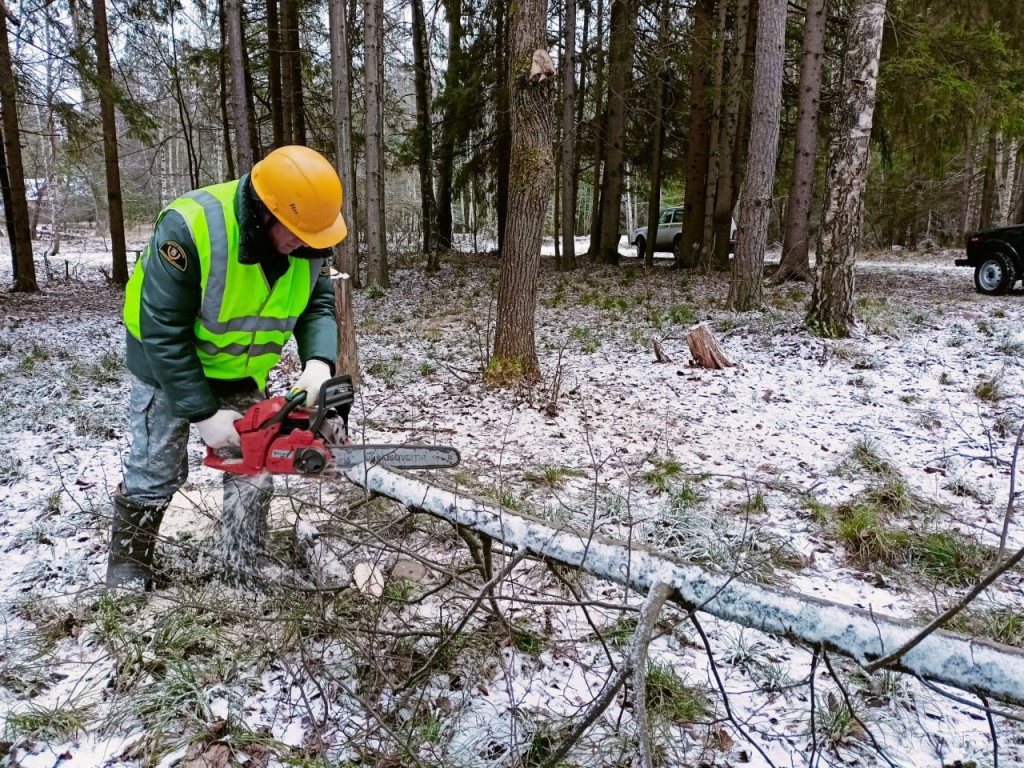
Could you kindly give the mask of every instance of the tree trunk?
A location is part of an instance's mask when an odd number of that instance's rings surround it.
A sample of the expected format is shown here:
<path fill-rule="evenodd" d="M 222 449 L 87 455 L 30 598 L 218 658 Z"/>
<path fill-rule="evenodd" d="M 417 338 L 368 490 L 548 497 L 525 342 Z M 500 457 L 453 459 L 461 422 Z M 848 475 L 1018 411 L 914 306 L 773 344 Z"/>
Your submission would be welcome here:
<path fill-rule="evenodd" d="M 705 271 L 710 271 L 713 263 L 714 243 L 714 214 L 718 181 L 721 150 L 721 126 L 724 108 L 725 48 L 728 28 L 729 0 L 719 0 L 717 27 L 714 40 L 714 60 L 712 72 L 712 97 L 709 123 L 710 139 L 708 157 L 708 168 L 706 182 L 702 246 L 698 259 L 698 266 Z"/>
<path fill-rule="evenodd" d="M 219 89 L 219 99 L 220 113 L 223 136 L 223 150 L 227 165 L 227 177 L 223 180 L 236 178 L 235 171 L 235 164 L 231 138 L 231 126 L 228 91 L 228 57 L 229 40 L 228 40 L 224 0 L 220 1 L 219 26 L 221 46 L 218 53 Z M 163 205 L 163 198 L 161 194 L 161 208 Z"/>
<path fill-rule="evenodd" d="M 980 229 L 988 229 L 992 227 L 997 202 L 996 189 L 996 178 L 998 139 L 998 133 L 995 126 L 990 126 L 986 146 L 982 193 L 980 207 Z"/>
<path fill-rule="evenodd" d="M 224 0 L 225 25 L 227 33 L 230 58 L 232 108 L 235 119 L 235 143 L 237 150 L 237 165 L 239 173 L 246 173 L 252 168 L 254 160 L 252 147 L 245 117 L 247 113 L 247 102 L 245 72 L 243 57 L 244 40 L 242 30 L 240 0 Z"/>
<path fill-rule="evenodd" d="M 693 25 L 691 53 L 689 141 L 687 155 L 687 170 L 684 193 L 684 215 L 681 232 L 675 255 L 677 266 L 685 268 L 695 267 L 702 249 L 706 195 L 706 183 L 710 144 L 709 112 L 707 102 L 707 85 L 709 65 L 712 54 L 711 36 L 713 27 L 711 23 L 713 0 L 695 0 L 693 8 Z"/>
<path fill-rule="evenodd" d="M 750 0 L 737 0 L 733 46 L 725 87 L 726 93 L 719 145 L 719 160 L 715 209 L 713 216 L 714 239 L 713 244 L 714 268 L 721 271 L 729 270 L 729 243 L 731 230 L 733 202 L 735 198 L 734 181 L 736 176 L 734 169 L 739 152 L 739 131 L 742 106 L 747 38 L 750 14 Z"/>
<path fill-rule="evenodd" d="M 997 226 L 1007 226 L 1011 224 L 1011 202 L 1013 187 L 1013 181 L 1016 177 L 1018 145 L 1015 139 L 1008 139 L 1000 135 L 1000 152 L 1001 160 L 999 165 L 998 204 L 998 213 Z"/>
<path fill-rule="evenodd" d="M 514 550 L 527 551 L 541 559 L 558 562 L 644 594 L 660 582 L 673 588 L 670 599 L 678 605 L 818 649 L 845 655 L 863 667 L 902 647 L 921 629 L 906 621 L 861 608 L 847 606 L 789 590 L 745 582 L 733 573 L 716 572 L 666 555 L 654 548 L 561 526 L 492 503 L 456 493 L 407 474 L 380 466 L 360 466 L 345 473 L 351 482 L 363 488 L 482 535 Z M 937 629 L 907 653 L 884 667 L 1017 705 L 1024 705 L 1024 653 L 1020 649 Z"/>
<path fill-rule="evenodd" d="M 599 246 L 601 223 L 601 204 L 602 172 L 604 160 L 604 117 L 602 103 L 604 96 L 604 19 L 603 0 L 597 0 L 594 66 L 595 75 L 594 88 L 594 103 L 593 128 L 594 142 L 593 171 L 591 197 L 590 245 L 587 256 L 589 260 L 596 261 L 599 257 Z"/>
<path fill-rule="evenodd" d="M 285 144 L 284 112 L 282 86 L 281 55 L 281 36 L 278 9 L 278 0 L 266 0 L 269 93 L 273 143 L 273 148 L 278 148 Z M 344 8 L 342 8 L 342 18 L 344 18 Z M 330 42 L 334 44 L 334 34 Z"/>
<path fill-rule="evenodd" d="M 344 0 L 329 0 L 329 17 L 332 75 L 332 95 L 336 158 L 336 167 L 342 184 L 343 198 L 342 213 L 349 229 L 348 235 L 336 248 L 338 270 L 351 277 L 351 286 L 358 287 L 358 237 L 354 205 L 355 187 L 354 162 L 352 148 L 352 122 L 349 98 L 350 92 L 350 52 L 348 40 L 348 24 Z"/>
<path fill-rule="evenodd" d="M 18 236 L 15 224 L 14 206 L 12 198 L 6 156 L 6 149 L 3 128 L 0 124 L 0 192 L 2 196 L 6 231 L 9 241 L 11 253 L 13 282 L 17 282 L 19 275 L 18 251 L 17 247 Z M 0 72 L 4 66 L 0 63 Z M 29 243 L 32 237 L 29 233 Z"/>
<path fill-rule="evenodd" d="M 364 0 L 364 44 L 366 112 L 366 177 L 367 237 L 367 283 L 386 289 L 390 284 L 385 242 L 383 124 L 382 110 L 383 70 L 383 0 Z"/>
<path fill-rule="evenodd" d="M 514 7 L 511 19 L 511 52 L 513 64 L 510 69 L 508 85 L 511 107 L 511 146 L 508 226 L 500 273 L 496 318 L 494 355 L 488 366 L 488 376 L 495 384 L 537 380 L 540 376 L 534 333 L 537 281 L 543 224 L 554 178 L 551 138 L 555 72 L 546 49 L 546 0 L 520 0 Z"/>
<path fill-rule="evenodd" d="M 565 19 L 563 32 L 562 85 L 562 175 L 561 179 L 562 201 L 562 251 L 558 263 L 560 271 L 570 271 L 576 268 L 575 243 L 575 223 L 577 192 L 576 185 L 575 117 L 576 99 L 575 85 L 576 44 L 576 0 L 566 0 L 564 9 Z"/>
<path fill-rule="evenodd" d="M 295 6 L 296 0 L 280 0 L 279 28 L 280 56 L 282 87 L 282 100 L 283 144 L 287 145 L 296 144 L 296 137 L 294 133 L 294 121 L 293 116 L 296 109 L 296 84 L 294 80 L 295 69 L 292 65 L 292 58 L 299 53 L 290 49 L 291 38 L 288 30 L 298 24 L 294 17 L 296 13 Z"/>
<path fill-rule="evenodd" d="M 609 66 L 608 103 L 604 143 L 605 163 L 601 194 L 601 218 L 597 256 L 600 263 L 619 264 L 620 218 L 625 157 L 626 117 L 626 97 L 632 71 L 635 36 L 636 0 L 617 0 L 612 5 L 609 32 Z"/>
<path fill-rule="evenodd" d="M 351 376 L 353 387 L 358 388 L 361 379 L 358 361 L 358 350 L 355 326 L 355 316 L 352 297 L 352 288 L 350 276 L 344 272 L 333 278 L 335 293 L 335 310 L 338 326 L 338 345 L 336 374 L 341 375 L 346 374 Z M 340 4 L 335 0 L 336 5 Z"/>
<path fill-rule="evenodd" d="M 12 290 L 16 292 L 38 292 L 32 248 L 21 145 L 21 135 L 17 99 L 17 84 L 13 71 L 8 35 L 6 14 L 0 8 L 0 105 L 2 112 L 3 136 L 8 192 L 4 199 L 8 231 L 11 235 L 12 263 L 14 278 Z"/>
<path fill-rule="evenodd" d="M 855 254 L 861 228 L 863 192 L 867 177 L 871 130 L 875 102 L 878 67 L 886 5 L 886 0 L 857 0 L 852 11 L 847 33 L 847 49 L 844 59 L 844 92 L 846 100 L 836 116 L 834 139 L 830 152 L 826 187 L 827 193 L 817 247 L 818 269 L 808 317 L 809 322 L 826 335 L 847 336 L 854 326 L 853 303 Z"/>
<path fill-rule="evenodd" d="M 300 21 L 298 0 L 281 0 L 280 17 L 282 51 L 281 60 L 285 113 L 283 118 L 285 123 L 285 143 L 306 145 L 306 138 L 299 25 Z"/>
<path fill-rule="evenodd" d="M 964 156 L 964 166 L 961 198 L 960 221 L 960 232 L 962 236 L 975 229 L 972 213 L 972 198 L 974 182 L 975 166 L 975 142 L 974 127 L 969 121 L 966 126 L 966 134 Z"/>
<path fill-rule="evenodd" d="M 777 156 L 781 112 L 787 0 L 760 0 L 752 112 L 753 117 L 748 154 L 749 162 L 740 198 L 740 218 L 737 231 L 737 243 L 729 295 L 729 307 L 737 311 L 747 311 L 760 308 L 762 303 L 764 257 L 772 206 L 772 196 Z"/>
<path fill-rule="evenodd" d="M 505 252 L 509 208 L 510 203 L 512 136 L 510 93 L 508 86 L 510 76 L 510 40 L 512 33 L 510 29 L 510 5 L 502 0 L 497 0 L 492 7 L 495 15 L 497 76 L 495 86 L 496 90 L 497 176 L 497 209 L 496 213 L 498 250 L 501 255 Z"/>
<path fill-rule="evenodd" d="M 779 269 L 774 276 L 775 283 L 789 280 L 810 281 L 809 236 L 817 142 L 818 116 L 822 83 L 827 15 L 826 0 L 807 0 L 802 62 L 798 90 L 798 109 L 795 140 L 793 175 L 787 206 L 783 247 Z"/>
<path fill-rule="evenodd" d="M 587 98 L 588 64 L 590 58 L 588 54 L 591 12 L 591 0 L 582 0 L 583 16 L 582 35 L 579 60 L 579 86 L 576 90 L 577 101 L 574 127 L 584 125 L 584 117 Z M 574 153 L 574 165 L 573 169 L 574 189 L 577 211 L 577 216 L 574 226 L 574 234 L 580 234 L 584 232 L 583 218 L 585 209 L 579 205 L 579 182 L 581 171 L 581 165 L 582 151 L 576 146 Z"/>
<path fill-rule="evenodd" d="M 440 268 L 439 251 L 435 234 L 436 205 L 433 188 L 433 143 L 431 121 L 431 95 L 429 54 L 423 6 L 423 0 L 412 0 L 415 99 L 417 120 L 416 133 L 417 159 L 420 181 L 422 249 L 427 258 L 427 271 L 436 271 Z"/>
<path fill-rule="evenodd" d="M 463 70 L 462 37 L 462 0 L 445 0 L 445 12 L 448 23 L 448 59 L 444 85 L 444 105 L 440 144 L 438 154 L 437 242 L 440 248 L 451 249 L 453 241 L 452 189 L 454 181 L 454 158 L 456 151 L 457 124 L 460 119 L 456 93 L 459 88 Z"/>
<path fill-rule="evenodd" d="M 662 64 L 655 85 L 655 98 L 653 108 L 654 123 L 653 127 L 652 168 L 647 216 L 648 230 L 643 257 L 645 268 L 653 268 L 657 228 L 659 219 L 661 198 L 663 144 L 665 132 L 664 109 L 666 82 L 670 74 L 668 70 L 669 53 L 668 48 L 668 39 L 670 12 L 670 0 L 662 0 L 661 17 L 657 47 Z"/>
<path fill-rule="evenodd" d="M 122 196 L 120 178 L 116 122 L 114 104 L 114 87 L 110 59 L 105 0 L 93 0 L 92 4 L 97 60 L 97 80 L 99 89 L 104 159 L 108 206 L 109 224 L 112 252 L 112 267 L 111 280 L 118 285 L 126 285 L 128 277 Z"/>

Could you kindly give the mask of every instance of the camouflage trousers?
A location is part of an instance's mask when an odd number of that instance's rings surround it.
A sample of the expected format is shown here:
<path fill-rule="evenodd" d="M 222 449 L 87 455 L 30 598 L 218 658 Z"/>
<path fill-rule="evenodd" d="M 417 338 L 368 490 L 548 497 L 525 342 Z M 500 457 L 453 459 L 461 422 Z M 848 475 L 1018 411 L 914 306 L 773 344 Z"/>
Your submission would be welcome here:
<path fill-rule="evenodd" d="M 132 503 L 163 509 L 188 478 L 188 457 L 189 421 L 173 415 L 169 398 L 165 391 L 133 376 L 130 406 L 131 447 L 125 463 L 121 493 Z M 247 572 L 257 568 L 262 557 L 267 533 L 267 520 L 273 489 L 273 478 L 268 472 L 252 478 L 223 472 L 223 500 L 218 547 L 219 564 L 230 572 Z M 220 407 L 244 412 L 252 404 L 264 399 L 262 392 L 253 391 L 220 397 Z"/>

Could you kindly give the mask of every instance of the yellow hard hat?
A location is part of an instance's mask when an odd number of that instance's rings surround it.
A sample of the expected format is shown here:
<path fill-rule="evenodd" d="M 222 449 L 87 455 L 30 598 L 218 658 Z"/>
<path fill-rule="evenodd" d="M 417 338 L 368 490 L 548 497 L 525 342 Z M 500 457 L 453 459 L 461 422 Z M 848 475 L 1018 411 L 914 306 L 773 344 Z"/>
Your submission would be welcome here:
<path fill-rule="evenodd" d="M 252 168 L 251 179 L 255 192 L 273 215 L 290 231 L 310 247 L 319 249 L 333 247 L 347 236 L 347 227 L 341 212 L 343 195 L 341 182 L 335 169 L 321 154 L 305 146 L 291 145 L 274 150 Z"/>

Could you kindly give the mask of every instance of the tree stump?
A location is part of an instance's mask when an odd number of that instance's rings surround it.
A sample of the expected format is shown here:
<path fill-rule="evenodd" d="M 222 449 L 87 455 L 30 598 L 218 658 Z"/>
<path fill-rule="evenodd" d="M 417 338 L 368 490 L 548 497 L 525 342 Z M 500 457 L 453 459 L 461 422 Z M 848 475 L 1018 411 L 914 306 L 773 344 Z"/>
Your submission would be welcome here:
<path fill-rule="evenodd" d="M 344 273 L 333 273 L 332 278 L 335 294 L 335 306 L 338 329 L 338 356 L 335 375 L 347 374 L 351 376 L 353 387 L 357 388 L 360 383 L 360 378 L 351 283 L 349 275 Z"/>
<path fill-rule="evenodd" d="M 704 322 L 693 327 L 687 332 L 686 339 L 693 361 L 693 365 L 709 369 L 720 369 L 734 366 L 734 363 L 730 361 L 722 351 L 708 329 Z"/>

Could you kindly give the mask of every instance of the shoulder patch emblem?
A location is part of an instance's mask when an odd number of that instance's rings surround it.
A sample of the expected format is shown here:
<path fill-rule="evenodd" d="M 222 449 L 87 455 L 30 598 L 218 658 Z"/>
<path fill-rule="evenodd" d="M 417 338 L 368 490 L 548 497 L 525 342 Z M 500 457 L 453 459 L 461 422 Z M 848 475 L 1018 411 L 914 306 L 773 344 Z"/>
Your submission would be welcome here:
<path fill-rule="evenodd" d="M 172 241 L 168 241 L 160 246 L 159 251 L 162 257 L 173 266 L 179 270 L 184 272 L 187 267 L 187 255 L 182 246 Z"/>

